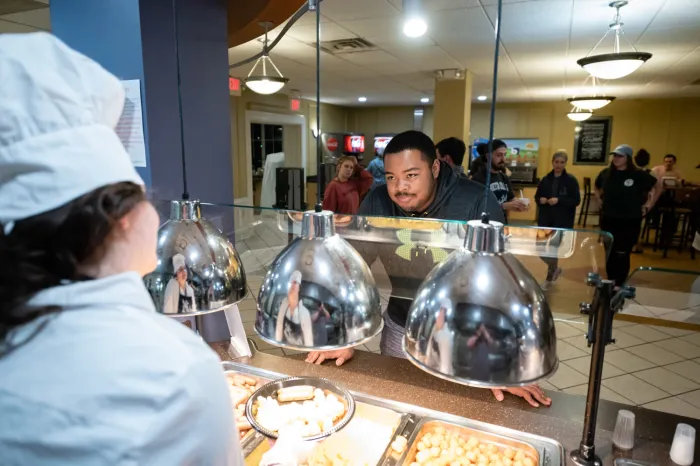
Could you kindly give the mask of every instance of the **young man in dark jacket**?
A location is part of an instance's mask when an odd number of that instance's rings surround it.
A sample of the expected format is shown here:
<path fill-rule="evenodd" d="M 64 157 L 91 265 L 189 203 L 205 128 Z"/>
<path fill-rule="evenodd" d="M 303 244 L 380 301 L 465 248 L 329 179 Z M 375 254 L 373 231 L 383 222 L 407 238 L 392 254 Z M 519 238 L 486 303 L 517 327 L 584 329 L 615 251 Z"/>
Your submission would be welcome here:
<path fill-rule="evenodd" d="M 483 212 L 488 213 L 492 221 L 504 222 L 503 212 L 492 192 L 483 186 L 459 176 L 444 162 L 438 161 L 432 140 L 425 134 L 415 131 L 407 131 L 394 137 L 385 149 L 386 185 L 378 187 L 369 193 L 361 205 L 359 215 L 393 217 L 425 218 L 466 221 L 480 218 Z M 444 259 L 449 252 L 439 248 L 417 246 L 416 243 L 429 244 L 436 234 L 444 233 L 443 229 L 432 230 L 407 228 L 403 230 L 374 228 L 372 233 L 377 236 L 386 235 L 386 241 L 364 242 L 351 242 L 370 266 L 379 258 L 393 287 L 385 316 L 385 323 L 380 346 L 383 355 L 405 358 L 401 345 L 408 313 L 415 291 L 435 265 Z M 510 393 L 523 397 L 534 406 L 547 405 L 551 402 L 537 385 L 528 387 L 508 389 Z M 311 352 L 306 361 L 320 363 L 327 359 L 336 359 L 336 364 L 340 365 L 352 357 L 353 349 L 324 352 Z M 497 399 L 502 400 L 503 394 L 501 390 L 492 390 Z"/>
<path fill-rule="evenodd" d="M 454 137 L 449 137 L 436 144 L 436 154 L 439 160 L 447 163 L 460 177 L 468 178 L 462 165 L 467 148 L 465 143 L 461 139 Z"/>
<path fill-rule="evenodd" d="M 560 150 L 553 155 L 552 162 L 553 170 L 541 180 L 536 192 L 535 198 L 539 206 L 538 219 L 538 226 L 543 227 L 572 229 L 574 227 L 576 208 L 581 202 L 578 180 L 573 176 L 568 174 L 565 169 L 568 159 L 567 152 Z M 558 257 L 548 257 L 542 256 L 543 261 L 549 265 L 546 280 L 541 286 L 545 291 L 561 276 L 562 270 L 558 265 Z"/>
<path fill-rule="evenodd" d="M 486 184 L 489 169 L 490 173 L 489 187 L 506 213 L 510 211 L 523 212 L 528 210 L 528 205 L 516 198 L 509 178 L 506 173 L 505 158 L 507 151 L 507 147 L 506 143 L 498 139 L 492 140 L 492 158 L 490 168 L 485 163 L 473 174 L 472 180 L 482 184 Z"/>

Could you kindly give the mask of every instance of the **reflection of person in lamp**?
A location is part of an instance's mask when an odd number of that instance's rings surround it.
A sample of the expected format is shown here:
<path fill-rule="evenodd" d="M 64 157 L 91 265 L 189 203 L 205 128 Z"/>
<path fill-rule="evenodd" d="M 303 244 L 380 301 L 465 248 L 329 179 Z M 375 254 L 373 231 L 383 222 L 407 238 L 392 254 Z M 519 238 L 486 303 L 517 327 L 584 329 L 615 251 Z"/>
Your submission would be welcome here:
<path fill-rule="evenodd" d="M 186 313 L 190 313 L 196 310 L 193 288 L 187 282 L 188 274 L 185 262 L 185 257 L 181 254 L 177 254 L 172 258 L 175 277 L 170 280 L 166 288 L 163 312 L 167 314 Z"/>
<path fill-rule="evenodd" d="M 311 347 L 313 346 L 313 333 L 310 313 L 301 301 L 300 294 L 300 286 L 302 279 L 301 272 L 297 270 L 292 273 L 290 278 L 287 298 L 282 301 L 277 318 L 276 331 L 276 341 L 293 345 Z"/>
<path fill-rule="evenodd" d="M 429 362 L 439 362 L 440 372 L 444 374 L 452 374 L 453 358 L 453 345 L 454 335 L 452 331 L 446 323 L 447 315 L 452 306 L 450 300 L 445 299 L 441 304 L 432 337 L 428 340 L 432 343 L 428 349 L 427 357 Z"/>

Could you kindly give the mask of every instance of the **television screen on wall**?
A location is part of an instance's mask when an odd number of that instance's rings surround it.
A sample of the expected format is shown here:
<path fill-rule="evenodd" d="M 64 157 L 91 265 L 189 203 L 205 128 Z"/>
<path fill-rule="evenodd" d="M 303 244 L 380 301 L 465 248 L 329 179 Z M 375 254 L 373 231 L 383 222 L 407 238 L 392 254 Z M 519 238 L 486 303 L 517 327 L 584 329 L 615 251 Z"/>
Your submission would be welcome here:
<path fill-rule="evenodd" d="M 344 139 L 344 153 L 355 154 L 360 154 L 364 152 L 364 135 L 346 135 Z"/>
<path fill-rule="evenodd" d="M 394 134 L 386 134 L 382 135 L 375 135 L 374 140 L 374 151 L 377 156 L 383 157 L 384 151 L 389 141 L 393 138 Z"/>

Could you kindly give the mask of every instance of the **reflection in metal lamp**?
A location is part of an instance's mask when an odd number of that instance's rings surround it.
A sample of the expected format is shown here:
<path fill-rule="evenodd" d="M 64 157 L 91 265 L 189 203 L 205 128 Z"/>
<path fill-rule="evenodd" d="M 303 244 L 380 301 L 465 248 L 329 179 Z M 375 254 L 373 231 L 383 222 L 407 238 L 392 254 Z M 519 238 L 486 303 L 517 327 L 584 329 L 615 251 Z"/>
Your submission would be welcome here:
<path fill-rule="evenodd" d="M 364 343 L 381 332 L 383 324 L 378 290 L 369 268 L 358 252 L 335 232 L 333 213 L 328 211 L 316 212 L 310 211 L 303 214 L 301 236 L 293 240 L 275 259 L 266 275 L 258 296 L 255 330 L 264 341 L 277 346 L 299 350 L 326 350 L 352 347 Z"/>
<path fill-rule="evenodd" d="M 436 376 L 468 385 L 490 388 L 527 385 L 552 375 L 557 368 L 555 327 L 551 311 L 540 287 L 533 277 L 513 255 L 504 251 L 503 225 L 497 222 L 476 220 L 468 222 L 465 246 L 455 251 L 428 275 L 418 290 L 409 312 L 403 344 L 409 359 L 420 368 Z"/>
<path fill-rule="evenodd" d="M 223 310 L 244 298 L 247 291 L 245 274 L 240 257 L 229 240 L 211 222 L 201 217 L 200 201 L 179 200 L 171 202 L 171 211 L 169 220 L 159 228 L 157 249 L 158 263 L 156 270 L 145 277 L 144 280 L 158 311 L 170 315 L 185 316 L 200 315 Z"/>

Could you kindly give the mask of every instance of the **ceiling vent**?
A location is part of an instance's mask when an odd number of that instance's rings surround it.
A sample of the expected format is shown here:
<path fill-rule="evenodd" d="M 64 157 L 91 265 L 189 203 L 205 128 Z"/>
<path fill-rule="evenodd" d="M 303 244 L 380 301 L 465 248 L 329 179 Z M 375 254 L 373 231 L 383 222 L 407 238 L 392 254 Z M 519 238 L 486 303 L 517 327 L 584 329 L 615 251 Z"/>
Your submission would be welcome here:
<path fill-rule="evenodd" d="M 337 55 L 371 51 L 378 50 L 377 46 L 362 38 L 351 38 L 347 39 L 343 39 L 331 41 L 321 41 L 321 49 L 330 54 Z M 310 45 L 316 46 L 316 42 Z"/>

